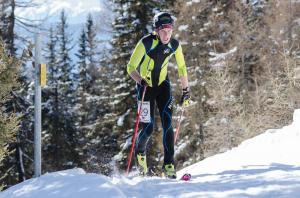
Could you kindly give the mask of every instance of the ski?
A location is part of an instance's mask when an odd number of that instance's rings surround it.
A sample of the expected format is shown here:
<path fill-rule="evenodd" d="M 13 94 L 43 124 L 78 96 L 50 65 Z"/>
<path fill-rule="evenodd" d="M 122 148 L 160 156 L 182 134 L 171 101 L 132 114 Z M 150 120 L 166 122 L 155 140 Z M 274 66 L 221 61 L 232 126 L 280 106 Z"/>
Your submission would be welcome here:
<path fill-rule="evenodd" d="M 172 181 L 186 181 L 184 182 L 190 181 L 192 177 L 191 174 L 187 173 L 186 173 L 180 177 L 181 178 L 176 180 L 176 179 L 166 177 L 162 175 L 161 176 L 157 175 L 140 175 L 137 173 L 134 174 L 130 174 L 130 175 L 126 177 L 129 179 L 133 179 L 138 177 L 149 178 L 155 178 L 170 179 Z"/>

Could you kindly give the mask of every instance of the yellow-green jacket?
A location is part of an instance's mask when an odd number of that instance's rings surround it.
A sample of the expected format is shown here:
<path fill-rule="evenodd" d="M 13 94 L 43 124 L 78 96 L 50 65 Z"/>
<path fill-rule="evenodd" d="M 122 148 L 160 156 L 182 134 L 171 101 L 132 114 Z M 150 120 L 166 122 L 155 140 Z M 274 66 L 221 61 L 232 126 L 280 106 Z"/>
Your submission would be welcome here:
<path fill-rule="evenodd" d="M 159 39 L 156 34 L 152 33 L 142 38 L 138 43 L 135 48 L 133 53 L 127 66 L 127 71 L 130 75 L 133 71 L 137 70 L 140 74 L 147 82 L 151 87 L 157 86 L 161 84 L 167 77 L 167 67 L 170 59 L 174 54 L 176 59 L 178 70 L 179 77 L 187 76 L 186 66 L 184 58 L 182 51 L 182 47 L 176 39 L 171 38 L 169 44 L 164 45 Z"/>

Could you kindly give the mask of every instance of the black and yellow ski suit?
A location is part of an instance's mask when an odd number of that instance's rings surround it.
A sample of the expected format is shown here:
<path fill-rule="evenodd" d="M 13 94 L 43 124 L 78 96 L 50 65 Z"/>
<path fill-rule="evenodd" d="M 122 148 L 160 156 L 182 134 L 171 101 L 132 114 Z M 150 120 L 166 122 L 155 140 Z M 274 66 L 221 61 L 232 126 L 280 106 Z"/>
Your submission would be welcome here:
<path fill-rule="evenodd" d="M 167 69 L 170 58 L 175 55 L 178 68 L 179 77 L 187 76 L 187 72 L 181 45 L 179 43 L 176 39 L 171 39 L 168 44 L 163 44 L 155 33 L 153 33 L 144 37 L 140 40 L 135 48 L 133 53 L 127 66 L 127 71 L 130 75 L 134 71 L 138 71 L 142 78 L 146 80 L 149 86 L 146 89 L 144 100 L 150 102 L 150 123 L 142 123 L 143 127 L 138 136 L 136 143 L 136 152 L 146 154 L 146 149 L 147 143 L 153 131 L 154 119 L 154 112 L 155 104 L 157 104 L 159 111 L 163 129 L 164 162 L 164 164 L 174 164 L 174 134 L 172 124 L 172 108 L 173 100 L 170 82 L 167 73 Z M 144 87 L 137 83 L 137 96 L 139 101 L 141 100 Z"/>

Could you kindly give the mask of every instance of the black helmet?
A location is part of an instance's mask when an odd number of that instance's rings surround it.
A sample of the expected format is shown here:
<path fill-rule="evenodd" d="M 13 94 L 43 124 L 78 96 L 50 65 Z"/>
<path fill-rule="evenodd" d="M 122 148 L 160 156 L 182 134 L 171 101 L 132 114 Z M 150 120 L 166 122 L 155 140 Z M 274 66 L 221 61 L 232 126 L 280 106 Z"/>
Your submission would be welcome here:
<path fill-rule="evenodd" d="M 160 29 L 166 27 L 173 27 L 174 23 L 174 21 L 171 15 L 167 12 L 160 12 L 156 14 L 153 19 L 153 27 L 156 29 Z"/>

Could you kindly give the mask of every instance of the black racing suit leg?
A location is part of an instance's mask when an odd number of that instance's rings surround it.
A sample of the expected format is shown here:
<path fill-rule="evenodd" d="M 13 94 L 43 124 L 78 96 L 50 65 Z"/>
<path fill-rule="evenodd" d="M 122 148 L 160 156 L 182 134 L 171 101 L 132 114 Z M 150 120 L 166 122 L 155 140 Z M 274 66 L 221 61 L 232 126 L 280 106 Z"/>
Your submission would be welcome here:
<path fill-rule="evenodd" d="M 158 94 L 156 98 L 156 101 L 160 114 L 161 121 L 163 129 L 163 137 L 164 157 L 164 165 L 169 164 L 174 164 L 174 133 L 172 125 L 172 120 L 173 100 L 170 82 L 167 77 L 167 79 L 158 87 Z"/>

